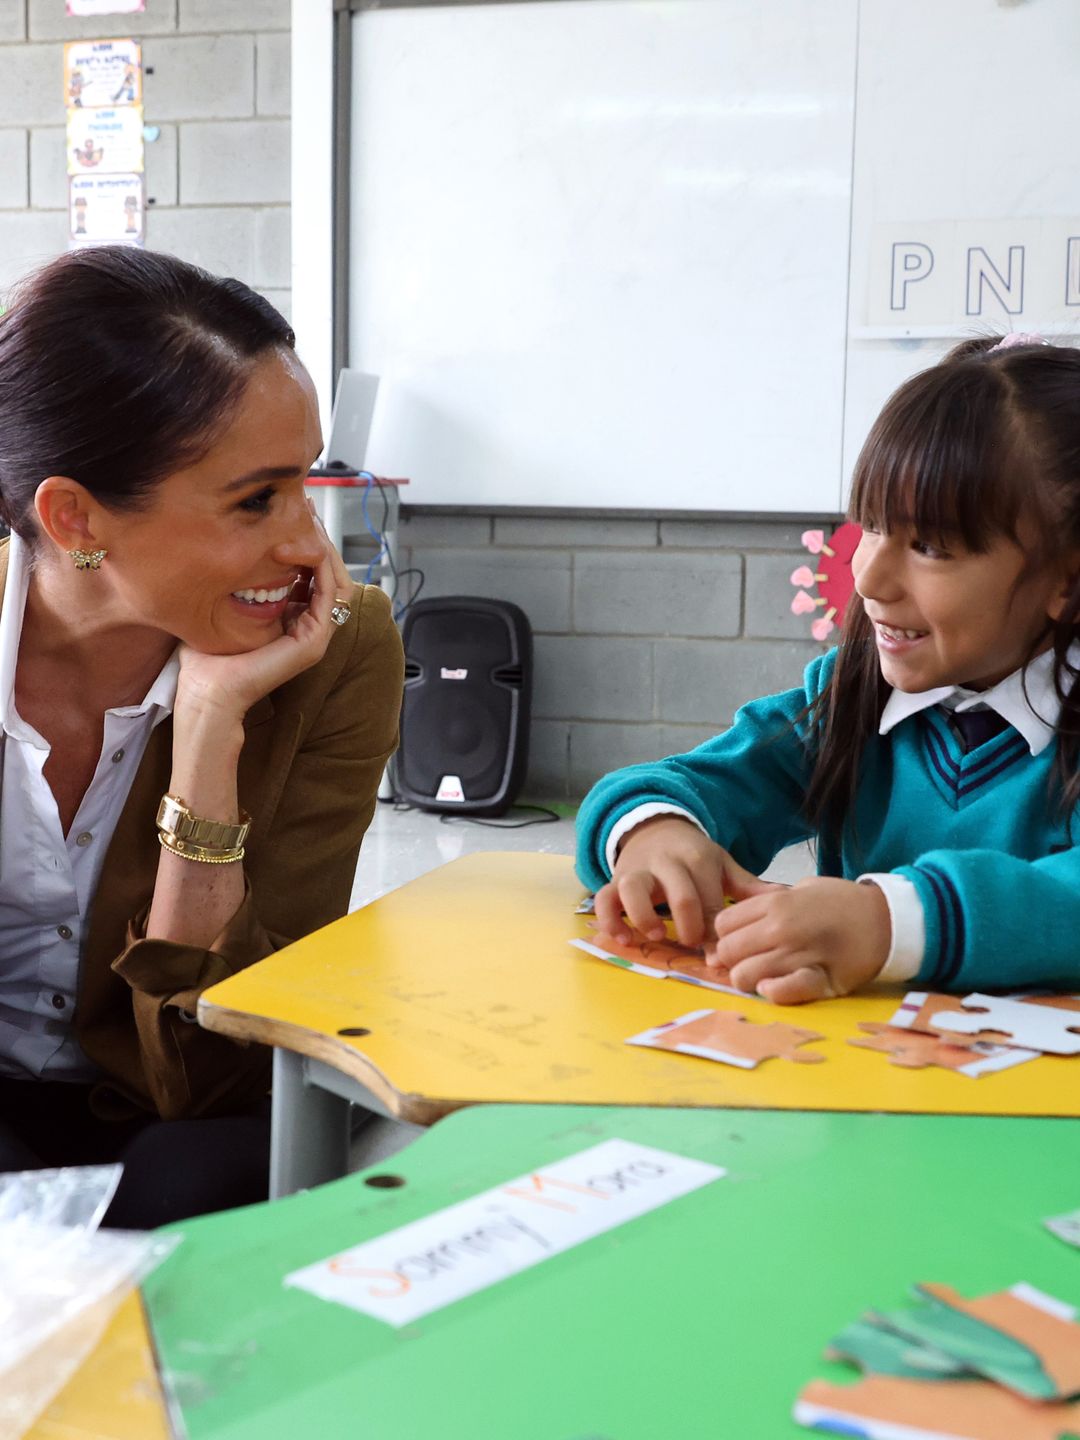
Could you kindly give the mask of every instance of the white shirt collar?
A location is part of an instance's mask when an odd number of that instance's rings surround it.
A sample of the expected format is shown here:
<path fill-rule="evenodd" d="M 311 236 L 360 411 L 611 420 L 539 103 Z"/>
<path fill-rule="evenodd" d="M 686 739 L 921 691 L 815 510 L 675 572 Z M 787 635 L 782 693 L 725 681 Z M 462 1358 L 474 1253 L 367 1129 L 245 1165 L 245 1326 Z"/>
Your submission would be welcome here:
<path fill-rule="evenodd" d="M 0 730 L 39 749 L 48 749 L 40 734 L 20 718 L 15 705 L 15 678 L 30 577 L 30 550 L 13 531 L 9 540 L 7 577 L 0 614 Z M 179 670 L 178 646 L 155 679 L 141 704 L 107 712 L 132 717 L 155 712 L 154 725 L 170 715 L 174 706 Z"/>
<path fill-rule="evenodd" d="M 1024 737 L 1033 756 L 1038 754 L 1053 741 L 1061 706 L 1053 681 L 1053 651 L 1047 651 L 1035 657 L 1026 668 L 1021 667 L 985 691 L 977 692 L 958 686 L 944 686 L 926 692 L 910 693 L 893 689 L 884 708 L 879 725 L 879 735 L 886 735 L 902 721 L 938 704 L 961 713 L 983 705 L 995 711 Z M 1070 647 L 1068 658 L 1072 665 L 1080 667 L 1080 641 Z"/>

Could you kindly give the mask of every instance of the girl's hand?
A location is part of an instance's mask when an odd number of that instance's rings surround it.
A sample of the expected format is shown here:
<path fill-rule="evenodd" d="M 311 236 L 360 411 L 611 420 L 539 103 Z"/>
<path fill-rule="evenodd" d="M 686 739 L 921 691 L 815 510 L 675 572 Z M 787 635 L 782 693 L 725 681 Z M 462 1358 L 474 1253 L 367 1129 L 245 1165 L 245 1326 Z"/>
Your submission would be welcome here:
<path fill-rule="evenodd" d="M 352 600 L 353 582 L 342 559 L 327 538 L 325 552 L 312 572 L 298 581 L 283 619 L 283 634 L 260 648 L 234 655 L 209 655 L 181 646 L 177 710 L 214 713 L 240 720 L 256 701 L 321 660 L 336 627 L 329 615 L 336 599 Z"/>
<path fill-rule="evenodd" d="M 843 995 L 876 978 L 887 958 L 891 942 L 891 919 L 886 899 L 877 885 L 830 878 L 810 878 L 790 888 L 779 888 L 748 898 L 715 916 L 716 943 L 708 947 L 706 961 L 729 974 L 732 985 L 778 1004 L 795 1004 Z"/>
<path fill-rule="evenodd" d="M 656 905 L 667 902 L 679 941 L 686 946 L 700 946 L 709 931 L 714 916 L 723 909 L 725 895 L 740 900 L 749 896 L 763 896 L 777 888 L 739 866 L 728 853 L 687 820 L 665 814 L 645 822 L 631 831 L 622 843 L 611 881 L 595 895 L 595 913 L 598 929 L 627 944 L 633 938 L 623 918 L 624 912 L 632 927 L 648 940 L 662 940 L 666 934 L 663 920 L 656 914 Z"/>

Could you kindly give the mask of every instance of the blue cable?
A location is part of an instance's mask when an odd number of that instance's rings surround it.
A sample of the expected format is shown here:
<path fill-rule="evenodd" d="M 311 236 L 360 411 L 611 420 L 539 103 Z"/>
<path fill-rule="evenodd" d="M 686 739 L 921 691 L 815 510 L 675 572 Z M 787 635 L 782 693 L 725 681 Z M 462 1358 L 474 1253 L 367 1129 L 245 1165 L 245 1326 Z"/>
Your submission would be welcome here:
<path fill-rule="evenodd" d="M 363 583 L 370 583 L 373 571 L 387 554 L 388 550 L 385 534 L 375 528 L 370 519 L 368 511 L 368 501 L 375 483 L 375 477 L 370 471 L 358 471 L 358 478 L 364 479 L 365 486 L 361 501 L 362 517 L 367 531 L 376 542 L 377 550 L 367 567 Z"/>

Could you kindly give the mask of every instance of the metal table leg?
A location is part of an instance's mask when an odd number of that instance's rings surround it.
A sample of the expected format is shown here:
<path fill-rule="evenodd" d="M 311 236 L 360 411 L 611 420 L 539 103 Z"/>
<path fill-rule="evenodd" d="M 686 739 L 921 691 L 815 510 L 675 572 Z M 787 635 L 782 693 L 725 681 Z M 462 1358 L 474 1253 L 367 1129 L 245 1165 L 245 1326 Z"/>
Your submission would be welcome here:
<path fill-rule="evenodd" d="M 286 1050 L 274 1049 L 273 1065 L 270 1174 L 270 1199 L 276 1199 L 345 1175 L 348 1167 L 349 1143 L 349 1101 L 310 1082 L 306 1072 L 307 1058 Z"/>

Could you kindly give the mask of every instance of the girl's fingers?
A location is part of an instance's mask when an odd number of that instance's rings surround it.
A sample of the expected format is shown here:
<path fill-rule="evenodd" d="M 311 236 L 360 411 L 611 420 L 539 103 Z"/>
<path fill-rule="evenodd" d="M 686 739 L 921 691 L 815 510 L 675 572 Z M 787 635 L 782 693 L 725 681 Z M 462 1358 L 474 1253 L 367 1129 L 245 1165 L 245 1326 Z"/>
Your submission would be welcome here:
<path fill-rule="evenodd" d="M 618 887 L 623 909 L 630 924 L 649 940 L 659 940 L 665 938 L 666 932 L 663 922 L 656 913 L 653 897 L 657 887 L 656 878 L 647 871 L 633 872 L 620 880 Z"/>
<path fill-rule="evenodd" d="M 826 969 L 805 951 L 791 951 L 769 950 L 730 966 L 731 982 L 739 989 L 769 998 L 775 982 L 799 974 L 803 979 L 781 989 L 801 997 L 797 1000 L 788 999 L 780 1003 L 801 1003 L 805 999 L 820 998 L 833 992 Z"/>
<path fill-rule="evenodd" d="M 836 992 L 826 971 L 823 966 L 815 964 L 802 966 L 790 974 L 764 979 L 758 983 L 757 992 L 762 998 L 779 1005 L 801 1004 L 834 997 Z"/>
<path fill-rule="evenodd" d="M 705 934 L 705 908 L 698 888 L 689 872 L 680 867 L 668 873 L 658 874 L 657 879 L 663 890 L 672 917 L 677 938 L 683 945 L 696 946 L 701 944 Z"/>
<path fill-rule="evenodd" d="M 623 920 L 622 905 L 617 885 L 613 883 L 609 883 L 596 892 L 594 900 L 594 914 L 597 925 L 600 930 L 623 943 L 629 943 L 629 935 Z"/>
<path fill-rule="evenodd" d="M 745 959 L 762 947 L 765 936 L 744 934 L 767 916 L 771 908 L 769 896 L 752 896 L 723 908 L 713 921 L 713 929 L 716 934 L 715 948 L 718 955 L 724 956 L 724 962 L 734 965 L 737 959 Z"/>
<path fill-rule="evenodd" d="M 755 895 L 765 894 L 779 887 L 774 883 L 762 880 L 757 875 L 741 866 L 728 855 L 724 870 L 725 891 L 733 898 L 739 900 Z"/>

